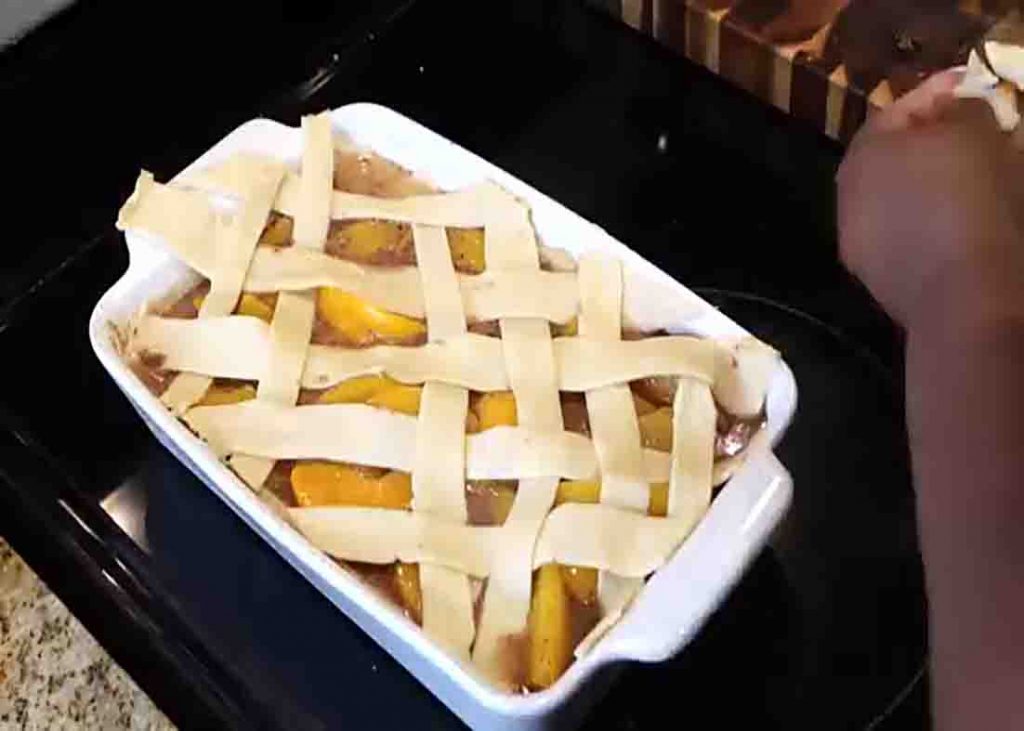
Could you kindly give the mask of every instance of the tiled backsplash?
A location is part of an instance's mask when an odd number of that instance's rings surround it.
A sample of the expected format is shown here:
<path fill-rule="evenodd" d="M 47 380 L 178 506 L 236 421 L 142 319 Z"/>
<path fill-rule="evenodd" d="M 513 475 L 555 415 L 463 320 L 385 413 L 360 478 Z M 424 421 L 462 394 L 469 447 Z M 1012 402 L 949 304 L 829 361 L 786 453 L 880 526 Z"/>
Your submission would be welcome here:
<path fill-rule="evenodd" d="M 781 109 L 806 120 L 836 139 L 847 142 L 863 121 L 870 106 L 884 106 L 907 91 L 928 73 L 964 62 L 970 47 L 986 35 L 1017 25 L 1023 0 L 588 0 L 664 44 Z"/>

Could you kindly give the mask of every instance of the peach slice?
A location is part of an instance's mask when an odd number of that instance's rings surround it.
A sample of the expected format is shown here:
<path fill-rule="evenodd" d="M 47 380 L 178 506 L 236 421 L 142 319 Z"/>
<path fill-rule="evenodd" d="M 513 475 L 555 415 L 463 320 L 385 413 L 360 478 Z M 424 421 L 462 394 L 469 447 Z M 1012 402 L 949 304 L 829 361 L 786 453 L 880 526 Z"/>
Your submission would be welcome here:
<path fill-rule="evenodd" d="M 417 624 L 422 624 L 422 597 L 418 564 L 410 563 L 396 562 L 394 566 L 394 580 L 400 598 L 410 618 Z"/>
<path fill-rule="evenodd" d="M 271 217 L 264 229 L 259 240 L 259 244 L 269 246 L 280 247 L 289 245 L 292 239 L 293 229 L 293 219 L 288 216 L 279 215 Z"/>
<path fill-rule="evenodd" d="M 558 564 L 547 564 L 539 568 L 535 574 L 528 624 L 528 648 L 526 682 L 530 688 L 540 689 L 549 687 L 560 677 L 572 661 L 572 627 L 569 595 Z"/>
<path fill-rule="evenodd" d="M 334 288 L 320 288 L 317 300 L 317 308 L 322 318 L 333 328 L 348 340 L 357 345 L 367 345 L 378 341 L 401 343 L 418 339 L 426 333 L 426 327 L 421 321 L 378 308 L 347 292 Z"/>
<path fill-rule="evenodd" d="M 672 409 L 663 407 L 639 417 L 639 423 L 642 446 L 664 452 L 670 452 L 672 448 L 673 420 Z"/>
<path fill-rule="evenodd" d="M 483 431 L 498 426 L 517 426 L 517 410 L 514 396 L 511 391 L 485 393 L 477 399 L 473 406 L 477 419 L 476 427 L 477 431 Z"/>
<path fill-rule="evenodd" d="M 272 320 L 276 301 L 276 294 L 271 303 L 251 293 L 243 293 L 240 297 L 233 314 L 256 317 L 268 323 Z M 206 297 L 205 293 L 193 296 L 192 303 L 198 313 L 201 308 Z"/>
<path fill-rule="evenodd" d="M 352 403 L 364 403 L 411 415 L 418 415 L 423 386 L 403 384 L 384 375 L 367 375 L 347 379 L 321 394 L 318 399 L 318 403 L 327 404 Z"/>
<path fill-rule="evenodd" d="M 653 483 L 650 487 L 649 501 L 648 506 L 648 515 L 654 517 L 664 517 L 667 515 L 668 483 Z"/>
<path fill-rule="evenodd" d="M 463 228 L 448 228 L 447 233 L 449 247 L 454 265 L 457 270 L 465 273 L 476 274 L 482 273 L 485 268 L 485 247 L 484 230 L 480 228 L 467 229 Z"/>
<path fill-rule="evenodd" d="M 388 255 L 397 256 L 403 248 L 409 248 L 408 230 L 393 222 L 370 219 L 353 221 L 341 227 L 337 234 L 338 249 L 344 257 L 361 263 L 370 264 L 381 263 Z"/>
<path fill-rule="evenodd" d="M 392 384 L 380 389 L 367 400 L 367 404 L 414 416 L 419 412 L 422 394 L 422 386 L 414 385 L 408 385 L 392 381 Z"/>
<path fill-rule="evenodd" d="M 560 482 L 558 487 L 555 500 L 556 506 L 569 502 L 580 503 L 598 503 L 600 495 L 600 482 L 588 480 L 568 480 Z"/>
<path fill-rule="evenodd" d="M 234 314 L 256 317 L 268 323 L 272 321 L 276 302 L 272 304 L 257 296 L 249 293 L 243 293 L 240 298 Z"/>
<path fill-rule="evenodd" d="M 597 598 L 598 572 L 595 568 L 567 565 L 561 565 L 561 577 L 567 589 L 574 599 L 582 604 L 589 605 L 595 602 Z"/>
<path fill-rule="evenodd" d="M 565 324 L 553 323 L 552 328 L 552 335 L 555 337 L 573 337 L 578 335 L 578 318 L 574 317 Z"/>
<path fill-rule="evenodd" d="M 246 383 L 239 385 L 221 385 L 215 384 L 210 386 L 202 398 L 196 405 L 200 406 L 220 406 L 234 404 L 256 398 L 256 389 L 254 385 Z"/>
<path fill-rule="evenodd" d="M 309 507 L 331 505 L 386 508 L 393 509 L 408 509 L 412 499 L 411 477 L 408 473 L 393 471 L 380 475 L 377 471 L 343 463 L 316 461 L 304 461 L 296 464 L 291 471 L 291 484 L 296 501 L 300 507 Z"/>

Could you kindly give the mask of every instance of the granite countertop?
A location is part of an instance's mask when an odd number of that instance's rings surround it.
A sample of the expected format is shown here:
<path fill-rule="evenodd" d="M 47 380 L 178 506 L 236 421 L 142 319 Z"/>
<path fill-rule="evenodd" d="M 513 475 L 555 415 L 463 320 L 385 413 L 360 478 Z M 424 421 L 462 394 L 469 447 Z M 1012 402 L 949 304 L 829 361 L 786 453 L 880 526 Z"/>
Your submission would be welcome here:
<path fill-rule="evenodd" d="M 71 728 L 116 729 L 170 729 L 175 728 L 149 699 L 12 549 L 0 538 L 0 728 L 41 729 Z"/>

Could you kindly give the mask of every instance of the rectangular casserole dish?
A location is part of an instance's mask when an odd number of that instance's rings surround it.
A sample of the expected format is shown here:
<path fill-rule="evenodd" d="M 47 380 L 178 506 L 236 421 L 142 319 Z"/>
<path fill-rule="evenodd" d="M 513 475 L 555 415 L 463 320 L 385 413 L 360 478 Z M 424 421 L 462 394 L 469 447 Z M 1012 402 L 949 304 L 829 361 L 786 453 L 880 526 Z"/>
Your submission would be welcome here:
<path fill-rule="evenodd" d="M 704 518 L 665 565 L 651 577 L 624 617 L 549 689 L 523 696 L 499 691 L 427 638 L 419 628 L 355 577 L 343 571 L 270 509 L 148 391 L 116 350 L 111 327 L 122 327 L 148 302 L 172 301 L 196 282 L 196 275 L 149 236 L 128 233 L 129 270 L 101 297 L 90 319 L 90 338 L 94 352 L 157 438 L 305 577 L 402 664 L 470 726 L 480 728 L 536 728 L 563 724 L 583 711 L 611 667 L 619 661 L 659 661 L 672 655 L 685 645 L 742 574 L 784 514 L 792 495 L 791 477 L 768 449 L 751 450 L 750 456 L 718 494 Z M 567 249 L 574 257 L 591 250 L 619 258 L 641 287 L 626 285 L 624 297 L 670 332 L 722 338 L 748 335 L 745 330 L 605 232 L 505 172 L 389 109 L 369 104 L 351 104 L 331 112 L 332 129 L 449 191 L 489 178 L 530 204 L 538 236 L 549 244 Z M 239 152 L 260 153 L 297 165 L 301 152 L 301 130 L 266 120 L 253 120 L 234 130 L 181 174 L 206 167 Z M 776 444 L 794 414 L 797 388 L 791 372 L 781 360 L 767 393 L 765 441 Z"/>

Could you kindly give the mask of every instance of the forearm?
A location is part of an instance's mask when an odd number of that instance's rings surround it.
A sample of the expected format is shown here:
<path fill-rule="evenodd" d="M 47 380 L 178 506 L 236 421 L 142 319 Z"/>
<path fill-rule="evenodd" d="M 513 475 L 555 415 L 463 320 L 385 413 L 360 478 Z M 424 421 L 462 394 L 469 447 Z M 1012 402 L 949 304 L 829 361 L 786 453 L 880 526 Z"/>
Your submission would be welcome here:
<path fill-rule="evenodd" d="M 935 715 L 938 728 L 1024 728 L 1024 429 L 1024 268 L 1017 261 L 995 262 L 967 276 L 955 275 L 935 284 L 934 302 L 908 326 L 907 369 L 907 404 L 922 546 L 925 562 L 930 604 Z"/>

